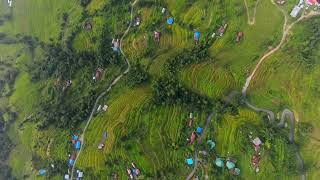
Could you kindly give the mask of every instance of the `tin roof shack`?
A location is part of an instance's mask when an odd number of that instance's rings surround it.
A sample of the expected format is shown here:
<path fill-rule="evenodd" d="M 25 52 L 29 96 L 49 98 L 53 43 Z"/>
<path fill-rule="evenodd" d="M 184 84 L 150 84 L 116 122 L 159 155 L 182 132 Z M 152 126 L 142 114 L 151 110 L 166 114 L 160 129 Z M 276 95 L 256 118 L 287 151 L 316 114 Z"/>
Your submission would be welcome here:
<path fill-rule="evenodd" d="M 222 37 L 224 34 L 227 28 L 228 24 L 225 24 L 219 28 L 218 31 L 219 36 Z"/>
<path fill-rule="evenodd" d="M 112 42 L 113 47 L 112 48 L 114 52 L 120 52 L 120 40 L 118 39 L 113 39 Z"/>
<path fill-rule="evenodd" d="M 286 0 L 278 0 L 275 2 L 279 5 L 284 5 L 286 2 Z"/>
<path fill-rule="evenodd" d="M 222 159 L 220 158 L 216 158 L 215 163 L 215 165 L 222 168 L 223 166 L 224 168 L 224 163 Z"/>
<path fill-rule="evenodd" d="M 188 158 L 186 161 L 186 162 L 188 166 L 192 166 L 193 164 L 193 159 L 192 158 Z"/>
<path fill-rule="evenodd" d="M 293 9 L 290 14 L 291 17 L 296 18 L 301 10 L 302 9 L 301 6 L 296 5 Z"/>
<path fill-rule="evenodd" d="M 194 44 L 196 44 L 196 46 L 199 42 L 201 34 L 199 31 L 196 31 L 194 34 Z"/>
<path fill-rule="evenodd" d="M 159 43 L 160 41 L 161 33 L 157 31 L 155 31 L 154 34 L 154 40 Z"/>
<path fill-rule="evenodd" d="M 188 139 L 188 144 L 191 145 L 192 145 L 197 138 L 198 137 L 197 133 L 193 131 L 190 137 L 190 139 Z"/>
<path fill-rule="evenodd" d="M 173 17 L 169 17 L 167 20 L 167 23 L 169 26 L 170 29 L 174 23 L 174 18 Z"/>
<path fill-rule="evenodd" d="M 101 79 L 103 73 L 103 69 L 99 67 L 100 68 L 97 68 L 95 73 L 94 80 L 96 80 L 96 81 Z"/>
<path fill-rule="evenodd" d="M 193 125 L 194 121 L 193 113 L 190 113 L 189 116 L 188 120 L 188 124 L 187 124 L 190 129 Z"/>
<path fill-rule="evenodd" d="M 134 20 L 134 26 L 140 26 L 141 22 L 141 18 L 140 17 L 136 17 Z"/>
<path fill-rule="evenodd" d="M 252 140 L 252 142 L 254 146 L 255 152 L 258 152 L 262 143 L 262 141 L 258 138 L 260 137 L 256 137 L 256 138 Z"/>
<path fill-rule="evenodd" d="M 76 140 L 75 148 L 78 152 L 79 151 L 81 147 L 81 141 L 79 139 L 77 142 Z"/>
<path fill-rule="evenodd" d="M 244 35 L 245 34 L 241 31 L 239 31 L 238 33 L 237 31 L 236 38 L 236 42 L 239 43 L 243 37 Z"/>
<path fill-rule="evenodd" d="M 107 132 L 103 132 L 101 141 L 100 142 L 98 146 L 98 149 L 101 150 L 104 148 L 106 139 L 107 139 Z"/>

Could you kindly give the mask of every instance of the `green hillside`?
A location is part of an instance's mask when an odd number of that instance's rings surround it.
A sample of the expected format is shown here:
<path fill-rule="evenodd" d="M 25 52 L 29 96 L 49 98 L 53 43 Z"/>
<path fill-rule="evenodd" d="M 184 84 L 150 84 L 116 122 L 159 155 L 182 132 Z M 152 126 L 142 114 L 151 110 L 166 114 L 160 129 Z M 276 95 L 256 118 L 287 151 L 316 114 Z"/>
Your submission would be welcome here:
<path fill-rule="evenodd" d="M 289 16 L 294 5 L 293 1 L 280 5 L 274 0 L 91 0 L 13 0 L 11 8 L 6 0 L 1 0 L 0 5 L 0 140 L 0 179 L 61 179 L 67 174 L 76 179 L 79 170 L 85 173 L 83 179 L 129 179 L 128 170 L 132 175 L 136 172 L 131 162 L 141 171 L 134 179 L 237 179 L 299 179 L 305 176 L 309 179 L 317 179 L 319 172 L 320 153 L 319 148 L 318 94 L 319 84 L 317 80 L 320 68 L 316 60 L 320 57 L 318 9 L 314 6 L 303 10 L 296 19 Z M 289 123 L 292 118 L 288 115 L 281 120 L 287 120 L 283 129 L 276 125 L 281 119 L 281 114 L 286 108 L 295 115 L 295 126 Z M 75 134 L 82 146 L 77 151 L 71 141 Z M 257 136 L 263 143 L 254 149 L 253 141 Z M 216 163 L 220 158 L 224 163 L 222 168 Z M 273 120 L 269 110 L 275 112 L 275 123 Z M 196 32 L 200 32 L 200 39 L 196 41 Z M 187 159 L 192 159 L 192 164 L 187 164 Z M 169 18 L 173 18 L 173 23 L 169 25 Z M 101 142 L 105 147 L 97 149 Z M 211 140 L 216 144 L 210 148 Z M 159 32 L 159 42 L 155 36 Z M 303 161 L 296 157 L 300 154 Z M 70 166 L 70 159 L 75 161 Z"/>

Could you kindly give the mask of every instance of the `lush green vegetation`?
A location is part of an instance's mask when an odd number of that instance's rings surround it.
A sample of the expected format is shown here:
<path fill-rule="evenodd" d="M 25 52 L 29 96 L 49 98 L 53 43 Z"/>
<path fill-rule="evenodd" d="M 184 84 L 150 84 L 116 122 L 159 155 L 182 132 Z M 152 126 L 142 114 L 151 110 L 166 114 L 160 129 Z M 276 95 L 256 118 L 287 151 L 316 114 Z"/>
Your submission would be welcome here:
<path fill-rule="evenodd" d="M 243 97 L 237 96 L 230 100 L 230 104 L 223 102 L 224 97 L 233 90 L 239 90 L 248 74 L 260 56 L 269 48 L 276 46 L 279 41 L 282 28 L 283 19 L 278 8 L 269 1 L 260 1 L 257 7 L 256 24 L 252 26 L 247 24 L 246 9 L 242 1 L 234 0 L 219 1 L 198 0 L 194 1 L 184 0 L 139 0 L 134 7 L 134 19 L 138 16 L 141 20 L 140 26 L 133 26 L 122 43 L 123 50 L 132 65 L 130 71 L 99 101 L 98 105 L 108 104 L 109 110 L 96 112 L 87 129 L 82 153 L 75 167 L 85 171 L 85 178 L 98 179 L 107 179 L 117 173 L 121 179 L 127 178 L 126 169 L 134 161 L 142 171 L 142 179 L 184 179 L 193 169 L 186 165 L 184 160 L 194 155 L 196 147 L 209 152 L 208 157 L 200 156 L 200 160 L 205 163 L 199 166 L 196 175 L 203 179 L 206 174 L 210 179 L 217 177 L 224 179 L 236 178 L 225 168 L 219 169 L 214 164 L 215 156 L 235 158 L 241 171 L 240 179 L 293 179 L 299 175 L 293 146 L 288 142 L 287 129 L 281 130 L 266 123 L 266 118 L 245 108 Z M 130 21 L 130 0 L 84 0 L 56 1 L 16 0 L 12 8 L 8 8 L 6 3 L 0 3 L 0 139 L 1 143 L 0 152 L 0 175 L 8 179 L 12 175 L 19 179 L 60 179 L 67 170 L 68 154 L 73 152 L 69 138 L 73 132 L 81 132 L 91 112 L 96 99 L 127 66 L 122 55 L 112 50 L 112 39 L 120 39 Z M 317 150 L 313 156 L 307 153 L 310 149 L 319 147 L 318 141 L 312 137 L 319 137 L 317 118 L 317 102 L 312 101 L 311 97 L 317 98 L 318 52 L 318 20 L 314 19 L 296 28 L 293 36 L 279 53 L 275 54 L 258 74 L 249 93 L 250 100 L 259 105 L 278 110 L 288 106 L 293 108 L 302 122 L 297 123 L 297 142 L 306 160 L 307 171 L 312 178 L 317 176 L 317 160 L 320 156 Z M 264 143 L 261 150 L 260 173 L 255 173 L 251 164 L 253 152 L 252 143 L 247 136 L 259 136 Z M 205 127 L 207 115 L 214 110 L 215 114 L 209 125 L 203 142 L 188 145 L 186 140 L 198 126 Z M 229 24 L 223 37 L 211 37 L 224 22 Z M 107 132 L 108 136 L 103 151 L 96 148 L 101 140 L 103 132 Z M 216 149 L 210 152 L 205 142 L 212 138 L 216 143 Z M 194 45 L 193 34 L 196 30 L 201 32 L 200 44 Z M 195 115 L 195 121 L 192 127 L 187 126 L 190 111 Z M 256 1 L 248 0 L 250 15 L 253 16 Z M 244 39 L 239 43 L 234 42 L 238 31 L 244 32 Z M 48 170 L 46 177 L 36 176 L 41 168 Z M 165 23 L 169 16 L 174 17 L 174 25 L 170 27 Z M 103 70 L 95 82 L 92 78 L 99 67 Z M 154 31 L 161 32 L 160 43 L 154 40 Z M 294 5 L 290 2 L 283 7 L 286 11 Z M 285 83 L 288 77 L 297 81 Z M 161 11 L 164 6 L 167 10 L 163 15 Z"/>

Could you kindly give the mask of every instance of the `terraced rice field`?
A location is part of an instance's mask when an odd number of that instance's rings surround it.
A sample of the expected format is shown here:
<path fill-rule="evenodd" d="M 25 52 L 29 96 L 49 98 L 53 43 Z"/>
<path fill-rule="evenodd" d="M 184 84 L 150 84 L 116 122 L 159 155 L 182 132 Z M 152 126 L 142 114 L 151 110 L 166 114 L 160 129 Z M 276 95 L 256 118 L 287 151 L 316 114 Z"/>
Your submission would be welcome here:
<path fill-rule="evenodd" d="M 145 103 L 148 103 L 150 94 L 148 89 L 139 89 L 128 92 L 122 95 L 117 99 L 110 101 L 110 108 L 105 114 L 99 115 L 93 120 L 87 132 L 86 139 L 87 143 L 81 156 L 79 163 L 79 168 L 93 168 L 95 172 L 102 171 L 113 171 L 119 173 L 123 178 L 126 177 L 125 172 L 125 168 L 131 161 L 136 163 L 143 169 L 144 173 L 150 176 L 155 176 L 159 172 L 170 169 L 174 169 L 181 173 L 187 173 L 183 170 L 187 149 L 174 149 L 181 140 L 181 130 L 186 125 L 187 115 L 187 111 L 178 106 L 158 107 L 155 109 L 145 106 Z M 99 151 L 97 147 L 101 138 L 103 131 L 108 131 L 108 136 L 106 146 L 103 151 Z M 112 166 L 111 169 L 105 169 L 105 165 L 111 159 L 116 159 L 120 166 Z M 195 114 L 198 120 L 197 124 L 201 124 L 205 118 L 205 114 Z M 175 175 L 180 173 L 172 172 Z M 166 173 L 167 178 L 170 174 Z"/>
<path fill-rule="evenodd" d="M 214 63 L 206 62 L 208 63 L 196 64 L 198 65 L 193 65 L 183 70 L 181 74 L 180 75 L 180 79 L 184 82 L 185 82 L 188 87 L 200 93 L 201 94 L 206 95 L 212 98 L 217 98 L 222 97 L 227 93 L 236 88 L 235 85 L 236 84 L 235 80 L 232 75 L 232 73 L 226 71 L 223 68 L 215 66 Z"/>

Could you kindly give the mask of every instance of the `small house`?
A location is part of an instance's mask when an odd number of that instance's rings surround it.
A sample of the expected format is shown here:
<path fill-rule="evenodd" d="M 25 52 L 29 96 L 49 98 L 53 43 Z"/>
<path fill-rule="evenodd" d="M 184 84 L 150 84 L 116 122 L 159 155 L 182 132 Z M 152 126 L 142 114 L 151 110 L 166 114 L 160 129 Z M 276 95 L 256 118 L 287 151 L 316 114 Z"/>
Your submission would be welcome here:
<path fill-rule="evenodd" d="M 193 159 L 191 158 L 189 158 L 186 160 L 187 164 L 187 165 L 192 166 L 193 164 Z"/>
<path fill-rule="evenodd" d="M 95 76 L 95 80 L 99 80 L 101 77 L 103 72 L 102 67 L 101 69 L 100 67 L 96 69 Z"/>
<path fill-rule="evenodd" d="M 160 42 L 160 39 L 161 33 L 157 31 L 155 31 L 154 34 L 154 39 L 156 42 Z"/>
<path fill-rule="evenodd" d="M 108 105 L 104 105 L 102 109 L 103 111 L 107 111 L 108 107 Z"/>
<path fill-rule="evenodd" d="M 38 173 L 40 177 L 41 176 L 45 176 L 46 174 L 46 170 L 44 169 L 40 169 Z"/>
<path fill-rule="evenodd" d="M 252 140 L 252 142 L 254 146 L 254 148 L 256 152 L 259 151 L 260 147 L 262 143 L 261 141 L 257 136 L 256 138 Z"/>
<path fill-rule="evenodd" d="M 161 12 L 162 12 L 163 15 L 166 11 L 166 8 L 162 8 Z"/>
<path fill-rule="evenodd" d="M 65 174 L 64 176 L 64 180 L 69 180 L 70 179 L 70 175 L 69 174 Z"/>
<path fill-rule="evenodd" d="M 208 140 L 207 143 L 209 146 L 210 151 L 211 150 L 215 148 L 215 142 L 211 140 Z"/>
<path fill-rule="evenodd" d="M 229 160 L 226 162 L 226 165 L 229 170 L 235 168 L 235 163 Z"/>
<path fill-rule="evenodd" d="M 296 5 L 293 9 L 290 14 L 291 17 L 296 18 L 301 10 L 302 8 L 301 7 Z"/>
<path fill-rule="evenodd" d="M 172 26 L 174 23 L 174 18 L 173 17 L 169 17 L 167 20 L 167 24 L 170 26 Z"/>
<path fill-rule="evenodd" d="M 194 43 L 197 44 L 199 43 L 201 33 L 198 31 L 197 30 L 194 34 Z"/>
<path fill-rule="evenodd" d="M 192 127 L 194 120 L 193 113 L 191 113 L 189 114 L 188 127 L 191 128 Z"/>
<path fill-rule="evenodd" d="M 226 24 L 225 24 L 218 29 L 218 33 L 220 36 L 221 38 L 223 36 L 225 32 L 228 25 Z"/>
<path fill-rule="evenodd" d="M 77 173 L 77 180 L 81 180 L 83 177 L 83 172 L 78 170 Z"/>
<path fill-rule="evenodd" d="M 240 42 L 244 35 L 245 34 L 241 31 L 237 33 L 236 36 L 236 42 Z"/>
<path fill-rule="evenodd" d="M 233 168 L 235 169 L 231 169 L 230 172 L 232 174 L 238 176 L 240 175 L 240 169 L 238 168 Z"/>
<path fill-rule="evenodd" d="M 215 162 L 216 166 L 220 167 L 224 167 L 224 163 L 222 159 L 220 158 L 216 158 Z"/>
<path fill-rule="evenodd" d="M 120 40 L 118 39 L 114 39 L 112 40 L 113 48 L 112 46 L 113 51 L 118 52 L 120 51 Z"/>
<path fill-rule="evenodd" d="M 198 126 L 196 131 L 198 135 L 201 135 L 203 132 L 203 128 L 199 127 Z"/>
<path fill-rule="evenodd" d="M 126 168 L 128 169 L 126 170 L 128 175 L 130 179 L 134 179 L 132 172 L 130 168 Z"/>
<path fill-rule="evenodd" d="M 140 17 L 136 17 L 134 22 L 134 26 L 139 26 L 141 23 L 141 18 Z"/>
<path fill-rule="evenodd" d="M 107 132 L 103 132 L 101 141 L 100 142 L 98 146 L 99 151 L 100 150 L 104 148 L 106 139 L 107 139 Z"/>
<path fill-rule="evenodd" d="M 192 145 L 197 138 L 197 134 L 194 132 L 192 132 L 189 142 L 189 145 Z"/>
<path fill-rule="evenodd" d="M 81 141 L 78 140 L 75 145 L 75 149 L 77 150 L 80 150 L 81 146 Z"/>
<path fill-rule="evenodd" d="M 75 160 L 71 159 L 70 158 L 68 163 L 69 167 L 72 167 L 74 164 Z"/>

